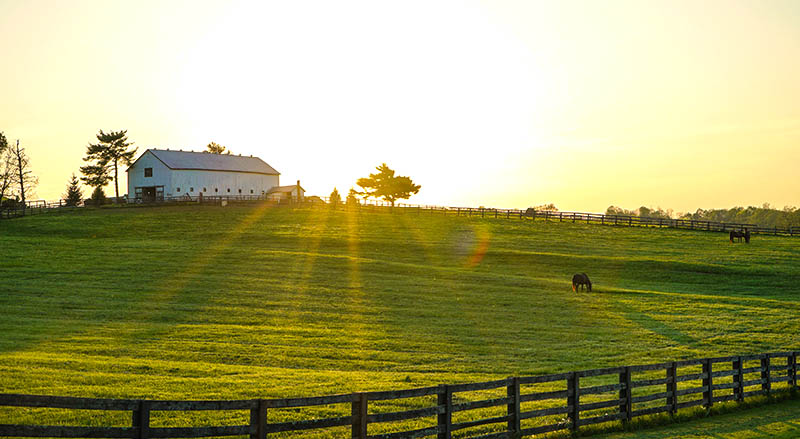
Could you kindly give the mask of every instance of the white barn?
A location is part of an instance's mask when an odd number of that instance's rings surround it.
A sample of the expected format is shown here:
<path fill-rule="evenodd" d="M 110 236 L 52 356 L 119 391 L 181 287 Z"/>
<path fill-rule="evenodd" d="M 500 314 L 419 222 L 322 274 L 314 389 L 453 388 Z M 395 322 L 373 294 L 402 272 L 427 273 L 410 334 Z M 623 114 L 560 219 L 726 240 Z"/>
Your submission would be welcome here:
<path fill-rule="evenodd" d="M 128 197 L 130 201 L 159 201 L 165 198 L 184 197 L 190 198 L 224 196 L 265 196 L 274 188 L 279 187 L 279 179 L 280 173 L 258 157 L 235 155 L 216 154 L 204 152 L 180 151 L 165 149 L 148 149 L 127 169 L 128 181 Z M 301 194 L 297 199 L 303 199 Z"/>

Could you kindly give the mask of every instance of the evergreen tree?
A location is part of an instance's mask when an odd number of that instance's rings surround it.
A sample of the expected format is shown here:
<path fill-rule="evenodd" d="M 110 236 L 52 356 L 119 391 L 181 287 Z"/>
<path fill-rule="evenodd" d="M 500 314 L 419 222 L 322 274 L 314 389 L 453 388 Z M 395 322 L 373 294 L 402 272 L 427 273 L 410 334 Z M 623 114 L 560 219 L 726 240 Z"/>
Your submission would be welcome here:
<path fill-rule="evenodd" d="M 231 154 L 231 150 L 226 150 L 226 147 L 218 144 L 215 142 L 210 142 L 207 146 L 207 152 L 215 154 L 225 154 L 229 155 Z"/>
<path fill-rule="evenodd" d="M 72 174 L 72 176 L 68 183 L 66 194 L 64 196 L 65 202 L 67 206 L 78 206 L 82 200 L 83 195 L 81 190 L 79 186 L 79 181 L 75 174 Z"/>
<path fill-rule="evenodd" d="M 334 208 L 338 207 L 342 202 L 341 196 L 336 188 L 334 188 L 329 197 L 329 201 L 330 205 Z"/>
<path fill-rule="evenodd" d="M 107 199 L 102 187 L 103 186 L 96 186 L 92 193 L 91 198 L 92 203 L 96 206 L 100 206 L 106 203 Z"/>
<path fill-rule="evenodd" d="M 355 206 L 359 204 L 359 201 L 357 197 L 358 192 L 351 188 L 348 193 L 347 197 L 346 198 L 346 204 L 349 206 Z"/>
<path fill-rule="evenodd" d="M 118 179 L 119 175 L 119 165 L 127 165 L 131 164 L 138 148 L 130 150 L 127 148 L 133 144 L 128 142 L 127 130 L 106 133 L 100 130 L 96 136 L 100 143 L 95 144 L 89 144 L 87 148 L 87 154 L 83 161 L 95 163 L 79 168 L 84 175 L 81 179 L 88 185 L 94 187 L 101 187 L 106 185 L 109 181 L 113 180 L 115 184 L 115 198 L 119 199 Z"/>

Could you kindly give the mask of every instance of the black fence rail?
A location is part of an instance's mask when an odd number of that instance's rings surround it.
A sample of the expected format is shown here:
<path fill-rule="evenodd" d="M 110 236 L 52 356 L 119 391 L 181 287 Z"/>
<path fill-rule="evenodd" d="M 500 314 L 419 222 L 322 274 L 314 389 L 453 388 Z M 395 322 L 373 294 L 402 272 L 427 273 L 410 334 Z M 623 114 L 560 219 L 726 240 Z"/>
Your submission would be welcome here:
<path fill-rule="evenodd" d="M 725 232 L 747 230 L 754 234 L 781 236 L 800 236 L 800 227 L 764 227 L 748 223 L 730 223 L 699 220 L 645 217 L 621 215 L 612 215 L 582 212 L 568 212 L 537 210 L 530 208 L 525 210 L 476 207 L 448 207 L 429 205 L 416 205 L 400 203 L 392 207 L 390 203 L 373 200 L 367 202 L 362 200 L 358 203 L 348 204 L 343 203 L 336 207 L 343 209 L 356 209 L 360 210 L 434 215 L 479 216 L 485 218 L 498 218 L 528 220 L 542 219 L 552 221 L 636 227 L 653 227 Z M 149 202 L 121 199 L 119 204 L 128 205 L 192 204 L 223 205 L 240 203 L 267 202 L 277 204 L 299 206 L 330 206 L 324 197 L 309 196 L 302 201 L 290 200 L 272 200 L 265 195 L 205 196 L 192 196 L 184 195 L 177 197 L 167 197 Z M 0 210 L 0 219 L 68 210 L 61 200 L 57 202 L 47 202 L 40 200 L 29 204 L 26 209 L 18 208 Z"/>
<path fill-rule="evenodd" d="M 177 438 L 248 436 L 253 439 L 264 439 L 280 433 L 339 428 L 348 428 L 353 439 L 384 439 L 433 437 L 447 439 L 456 431 L 460 437 L 488 439 L 527 437 L 561 430 L 576 431 L 587 425 L 629 421 L 637 417 L 662 413 L 674 414 L 694 406 L 710 408 L 715 404 L 728 401 L 743 402 L 746 398 L 797 389 L 797 351 L 676 361 L 654 364 L 605 368 L 540 376 L 516 377 L 487 382 L 436 386 L 396 391 L 380 391 L 305 398 L 210 401 L 177 401 L 83 398 L 13 394 L 0 394 L 0 406 L 131 412 L 129 427 L 82 426 L 0 425 L 0 437 Z M 149 420 L 152 412 L 205 411 L 249 411 L 249 423 L 241 425 L 182 427 L 152 427 Z M 288 422 L 270 422 L 271 411 L 289 408 L 308 408 L 331 405 L 350 406 L 349 415 L 311 418 Z M 436 398 L 426 405 L 398 411 L 374 412 L 373 405 L 380 402 L 412 399 L 421 397 Z M 394 429 L 378 428 L 393 423 Z"/>
<path fill-rule="evenodd" d="M 222 205 L 241 203 L 266 202 L 277 204 L 299 204 L 295 201 L 287 200 L 273 201 L 263 195 L 237 195 L 235 196 L 190 196 L 166 197 L 156 200 L 148 201 L 120 198 L 119 200 L 109 199 L 103 205 L 110 205 L 115 204 L 120 206 L 175 205 L 187 204 Z M 20 205 L 10 208 L 0 209 L 0 219 L 19 218 L 19 217 L 69 211 L 86 207 L 97 207 L 88 202 L 80 206 L 67 206 L 64 200 L 50 202 L 43 200 L 27 202 L 24 208 Z"/>

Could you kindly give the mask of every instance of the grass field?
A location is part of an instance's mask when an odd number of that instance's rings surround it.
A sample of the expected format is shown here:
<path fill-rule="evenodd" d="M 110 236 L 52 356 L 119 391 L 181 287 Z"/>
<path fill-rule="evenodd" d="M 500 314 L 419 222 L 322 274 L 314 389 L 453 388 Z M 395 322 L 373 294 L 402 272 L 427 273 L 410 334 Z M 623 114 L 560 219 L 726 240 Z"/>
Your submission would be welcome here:
<path fill-rule="evenodd" d="M 796 349 L 798 345 L 800 239 L 755 236 L 750 245 L 729 243 L 726 235 L 718 233 L 428 215 L 281 209 L 262 207 L 183 207 L 89 210 L 59 215 L 44 215 L 0 222 L 0 391 L 5 392 L 82 396 L 170 399 L 217 399 L 309 396 L 371 390 L 387 390 L 678 359 Z M 38 415 L 61 423 L 57 414 L 15 409 L 0 411 L 0 424 L 12 418 L 30 422 Z M 588 272 L 595 286 L 593 293 L 572 293 L 569 280 L 574 272 Z M 793 410 L 800 421 L 798 404 L 780 404 Z M 188 422 L 183 417 L 164 424 Z"/>

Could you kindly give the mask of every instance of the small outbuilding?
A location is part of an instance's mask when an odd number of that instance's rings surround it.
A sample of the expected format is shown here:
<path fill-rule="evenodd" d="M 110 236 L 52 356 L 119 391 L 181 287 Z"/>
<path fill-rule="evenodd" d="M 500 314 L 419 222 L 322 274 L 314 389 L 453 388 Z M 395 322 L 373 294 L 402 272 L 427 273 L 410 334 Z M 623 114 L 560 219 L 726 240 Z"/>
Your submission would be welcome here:
<path fill-rule="evenodd" d="M 300 181 L 298 180 L 296 185 L 282 186 L 278 186 L 271 189 L 267 192 L 267 199 L 279 202 L 302 202 L 305 197 L 305 190 L 300 185 Z"/>
<path fill-rule="evenodd" d="M 185 197 L 189 198 L 226 196 L 247 197 L 266 196 L 272 190 L 279 187 L 279 172 L 258 157 L 163 149 L 148 149 L 127 169 L 129 201 L 162 201 L 166 198 Z"/>

